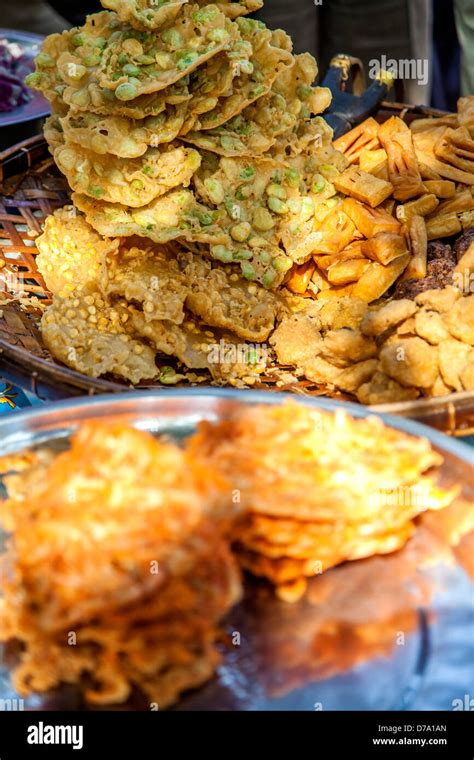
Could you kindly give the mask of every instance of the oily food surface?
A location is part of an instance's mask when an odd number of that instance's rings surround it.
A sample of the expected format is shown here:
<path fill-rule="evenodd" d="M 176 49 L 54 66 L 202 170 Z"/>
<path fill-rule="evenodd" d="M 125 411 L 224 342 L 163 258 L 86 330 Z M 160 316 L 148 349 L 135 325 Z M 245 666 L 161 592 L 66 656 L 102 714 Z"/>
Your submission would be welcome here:
<path fill-rule="evenodd" d="M 56 359 L 93 377 L 109 375 L 131 382 L 210 382 L 245 387 L 263 381 L 284 385 L 307 381 L 332 393 L 348 394 L 366 405 L 444 395 L 473 388 L 472 281 L 474 274 L 474 161 L 473 98 L 460 98 L 456 114 L 436 119 L 417 119 L 409 125 L 396 116 L 381 124 L 371 117 L 333 143 L 332 132 L 321 115 L 330 104 L 330 91 L 314 85 L 318 66 L 309 54 L 293 55 L 290 37 L 246 16 L 261 5 L 259 1 L 207 3 L 107 0 L 103 12 L 89 16 L 84 26 L 47 38 L 29 82 L 48 96 L 54 110 L 44 129 L 54 160 L 72 188 L 74 206 L 55 214 L 38 241 L 40 270 L 54 296 L 41 325 L 46 345 Z M 459 327 L 443 305 L 446 300 L 456 304 Z"/>
<path fill-rule="evenodd" d="M 71 449 L 57 456 L 44 451 L 21 473 L 7 476 L 9 499 L 1 505 L 2 524 L 13 536 L 13 542 L 1 561 L 15 572 L 2 577 L 2 601 L 0 609 L 0 639 L 18 639 L 25 645 L 12 677 L 19 694 L 46 691 L 62 683 L 81 685 L 90 704 L 115 704 L 126 701 L 135 687 L 161 708 L 175 702 L 183 691 L 198 686 L 212 676 L 219 659 L 215 644 L 220 619 L 240 597 L 240 577 L 225 537 L 225 526 L 220 524 L 217 508 L 226 491 L 226 482 L 217 475 L 210 480 L 201 466 L 180 448 L 118 423 L 85 423 L 73 438 Z M 75 646 L 70 646 L 67 631 L 75 630 Z M 163 471 L 157 483 L 157 467 Z M 13 469 L 7 461 L 2 468 Z"/>
<path fill-rule="evenodd" d="M 415 532 L 415 519 L 426 510 L 442 510 L 450 505 L 457 493 L 439 488 L 435 474 L 440 458 L 426 439 L 416 439 L 384 426 L 379 419 L 353 420 L 343 412 L 330 414 L 292 402 L 279 406 L 247 407 L 217 423 L 203 422 L 189 442 L 188 450 L 211 468 L 228 478 L 240 495 L 243 513 L 233 532 L 237 553 L 244 568 L 256 575 L 266 577 L 277 586 L 282 599 L 292 600 L 304 594 L 307 577 L 313 577 L 342 562 L 391 552 L 402 547 Z M 350 457 L 341 456 L 342 451 L 351 451 Z M 472 503 L 468 510 L 472 517 Z"/>
<path fill-rule="evenodd" d="M 243 406 L 216 423 L 204 423 L 181 445 L 134 429 L 115 419 L 83 422 L 63 452 L 43 447 L 0 459 L 7 499 L 0 501 L 0 523 L 10 537 L 1 557 L 0 641 L 19 640 L 23 645 L 12 670 L 13 685 L 20 695 L 47 692 L 65 683 L 73 685 L 92 706 L 126 703 L 135 689 L 162 709 L 177 701 L 182 693 L 210 679 L 221 659 L 215 645 L 223 618 L 240 599 L 241 587 L 237 564 L 274 584 L 279 598 L 293 602 L 304 594 L 309 576 L 320 576 L 308 589 L 308 599 L 329 610 L 340 589 L 329 569 L 344 562 L 343 588 L 365 573 L 366 564 L 347 562 L 404 548 L 408 564 L 397 553 L 387 567 L 378 564 L 377 587 L 385 573 L 394 582 L 393 565 L 404 565 L 404 580 L 426 537 L 420 538 L 420 513 L 433 533 L 456 545 L 474 528 L 473 504 L 455 499 L 457 491 L 438 484 L 438 471 L 443 459 L 424 438 L 415 438 L 385 426 L 377 417 L 358 421 L 339 411 L 335 415 L 289 401 L 280 406 Z M 273 621 L 267 621 L 268 635 L 285 634 L 285 620 L 296 612 L 279 607 Z M 260 610 L 261 584 L 255 588 L 253 620 Z M 335 655 L 334 664 L 343 670 L 353 665 Z M 368 617 L 372 626 L 384 612 L 379 608 Z M 370 603 L 363 594 L 359 600 L 359 611 Z M 293 622 L 299 626 L 303 619 L 299 612 Z M 350 442 L 351 459 L 344 455 Z"/>

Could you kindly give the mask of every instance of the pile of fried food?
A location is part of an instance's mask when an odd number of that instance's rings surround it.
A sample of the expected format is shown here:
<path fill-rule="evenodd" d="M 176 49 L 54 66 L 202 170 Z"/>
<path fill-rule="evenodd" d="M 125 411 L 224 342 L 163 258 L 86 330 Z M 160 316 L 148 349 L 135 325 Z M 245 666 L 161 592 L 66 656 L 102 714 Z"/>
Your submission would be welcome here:
<path fill-rule="evenodd" d="M 24 647 L 20 663 L 14 674 L 14 685 L 20 694 L 48 691 L 60 683 L 78 683 L 82 676 L 86 701 L 97 704 L 125 702 L 135 686 L 161 708 L 173 703 L 182 691 L 199 685 L 212 676 L 219 658 L 215 646 L 219 621 L 240 597 L 240 577 L 225 536 L 225 525 L 219 519 L 218 506 L 226 495 L 226 484 L 216 475 L 209 479 L 206 470 L 180 448 L 118 423 L 110 424 L 86 423 L 73 438 L 71 449 L 57 456 L 45 451 L 19 462 L 2 461 L 2 469 L 25 469 L 5 478 L 10 499 L 1 506 L 2 524 L 14 536 L 7 554 L 2 557 L 2 598 L 0 602 L 0 637 L 4 640 L 19 639 Z"/>
<path fill-rule="evenodd" d="M 341 562 L 391 552 L 402 547 L 415 532 L 416 518 L 423 512 L 455 507 L 456 489 L 437 486 L 437 469 L 443 460 L 428 442 L 388 428 L 378 419 L 354 420 L 342 412 L 334 414 L 289 402 L 280 406 L 256 406 L 238 410 L 216 423 L 204 422 L 182 447 L 112 420 L 82 423 L 65 452 L 42 449 L 13 455 L 0 461 L 9 498 L 0 505 L 1 524 L 11 535 L 1 561 L 0 640 L 22 642 L 20 661 L 12 677 L 18 693 L 44 692 L 64 682 L 79 685 L 87 701 L 98 704 L 125 702 L 136 688 L 161 709 L 177 700 L 181 693 L 210 679 L 220 658 L 215 646 L 222 618 L 241 597 L 240 566 L 272 581 L 281 599 L 294 602 L 305 593 L 307 576 L 317 576 Z M 464 533 L 474 528 L 472 504 L 466 520 Z"/>
<path fill-rule="evenodd" d="M 456 235 L 472 227 L 474 206 L 474 97 L 461 98 L 457 115 L 416 121 L 409 127 L 397 116 L 380 125 L 372 117 L 333 143 L 332 132 L 321 115 L 331 103 L 330 90 L 314 86 L 317 64 L 309 54 L 293 55 L 291 39 L 281 30 L 272 31 L 245 15 L 261 6 L 260 0 L 209 3 L 102 0 L 106 11 L 88 17 L 85 26 L 47 37 L 28 82 L 49 98 L 53 113 L 44 130 L 54 159 L 73 191 L 73 204 L 50 217 L 38 242 L 38 266 L 54 298 L 40 325 L 44 341 L 54 358 L 92 377 L 111 374 L 132 383 L 212 382 L 243 387 L 265 380 L 282 384 L 305 377 L 327 389 L 348 392 L 365 403 L 402 400 L 473 388 L 472 274 L 474 270 L 474 249 L 471 245 L 458 259 L 427 241 Z M 428 295 L 429 304 L 412 300 L 427 290 L 441 291 L 448 285 L 455 287 L 464 329 L 453 333 L 440 311 L 430 306 L 441 294 Z M 402 319 L 391 312 L 386 329 L 365 333 L 365 326 L 396 299 L 403 300 Z M 445 341 L 457 362 L 455 383 L 439 364 Z M 415 313 L 444 325 L 434 338 L 414 324 Z M 384 355 L 393 351 L 394 341 L 401 343 L 396 365 Z"/>

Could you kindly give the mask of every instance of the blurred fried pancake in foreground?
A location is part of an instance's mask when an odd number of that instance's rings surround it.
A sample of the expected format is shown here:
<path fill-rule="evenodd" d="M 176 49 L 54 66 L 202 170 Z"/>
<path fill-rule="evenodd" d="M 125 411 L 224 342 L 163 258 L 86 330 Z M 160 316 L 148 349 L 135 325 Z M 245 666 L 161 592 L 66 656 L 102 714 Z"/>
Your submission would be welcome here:
<path fill-rule="evenodd" d="M 73 437 L 71 449 L 50 461 L 33 463 L 34 474 L 9 475 L 6 479 L 10 499 L 2 505 L 2 523 L 13 535 L 2 561 L 6 571 L 2 577 L 3 597 L 0 608 L 0 638 L 5 641 L 18 639 L 23 645 L 20 662 L 13 675 L 14 686 L 20 694 L 51 689 L 62 682 L 80 684 L 91 703 L 116 703 L 125 701 L 135 686 L 162 708 L 177 700 L 182 691 L 197 686 L 211 676 L 219 659 L 214 646 L 220 619 L 240 596 L 240 577 L 224 536 L 225 526 L 212 510 L 227 491 L 225 479 L 211 476 L 178 446 L 156 440 L 152 436 L 117 423 L 85 423 Z"/>

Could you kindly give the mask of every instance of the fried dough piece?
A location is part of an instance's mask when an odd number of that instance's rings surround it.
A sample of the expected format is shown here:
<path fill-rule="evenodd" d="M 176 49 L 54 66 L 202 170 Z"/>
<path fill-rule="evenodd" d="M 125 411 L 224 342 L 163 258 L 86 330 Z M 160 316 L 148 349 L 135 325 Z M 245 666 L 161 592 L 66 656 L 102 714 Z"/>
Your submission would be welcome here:
<path fill-rule="evenodd" d="M 425 180 L 424 185 L 427 190 L 429 194 L 432 194 L 439 198 L 451 198 L 455 195 L 456 189 L 455 183 L 451 181 L 447 180 Z"/>
<path fill-rule="evenodd" d="M 123 249 L 104 259 L 101 274 L 100 287 L 105 296 L 121 297 L 133 303 L 142 305 L 144 315 L 146 320 L 164 320 L 178 324 L 182 323 L 185 317 L 184 304 L 189 291 L 189 287 L 177 261 L 166 249 L 131 248 Z"/>
<path fill-rule="evenodd" d="M 119 245 L 119 240 L 105 240 L 98 235 L 87 222 L 84 216 L 78 214 L 73 206 L 69 206 L 57 210 L 46 219 L 43 233 L 36 240 L 36 245 L 39 251 L 36 261 L 38 269 L 43 276 L 47 287 L 53 295 L 63 297 L 70 295 L 77 289 L 95 286 L 98 280 L 102 259 L 109 253 L 115 254 Z"/>
<path fill-rule="evenodd" d="M 82 57 L 86 58 L 95 63 L 95 69 L 99 65 L 102 59 L 104 44 L 107 45 L 110 41 L 116 17 L 105 10 L 87 17 L 86 23 L 80 28 L 75 28 L 47 36 L 43 43 L 41 51 L 35 60 L 35 72 L 28 76 L 28 86 L 37 88 L 53 103 L 61 98 L 67 85 L 76 90 L 89 79 L 87 68 L 82 63 Z M 81 52 L 76 55 L 77 50 Z"/>
<path fill-rule="evenodd" d="M 416 333 L 419 337 L 425 340 L 432 345 L 437 345 L 450 338 L 449 333 L 441 316 L 439 313 L 425 309 L 417 310 L 414 318 L 415 320 L 414 325 Z M 441 355 L 442 351 L 440 351 L 440 366 L 441 364 Z"/>
<path fill-rule="evenodd" d="M 117 311 L 108 305 L 99 291 L 88 288 L 64 298 L 57 296 L 44 313 L 41 323 L 41 333 L 45 344 L 53 356 L 68 366 L 91 377 L 98 377 L 107 373 L 112 373 L 136 385 L 142 380 L 154 380 L 159 373 L 155 361 L 155 352 L 147 345 L 126 333 L 121 319 Z"/>
<path fill-rule="evenodd" d="M 203 468 L 178 447 L 118 422 L 85 422 L 73 436 L 69 450 L 52 457 L 30 481 L 28 500 L 11 491 L 2 511 L 2 522 L 9 524 L 15 548 L 1 558 L 9 568 L 8 578 L 2 576 L 2 596 L 4 603 L 0 617 L 0 638 L 21 640 L 24 645 L 12 681 L 20 694 L 49 690 L 61 683 L 71 683 L 93 704 L 113 704 L 126 701 L 135 687 L 152 699 L 159 699 L 160 709 L 175 701 L 183 690 L 198 685 L 211 676 L 219 658 L 214 646 L 220 620 L 241 595 L 239 572 L 222 533 L 227 529 L 218 512 L 228 485 L 217 475 L 210 479 Z M 74 648 L 69 646 L 64 632 L 72 628 L 76 635 Z M 156 468 L 164 470 L 156 479 Z"/>
<path fill-rule="evenodd" d="M 385 181 L 363 171 L 359 168 L 355 166 L 351 166 L 337 177 L 334 182 L 334 186 L 338 191 L 351 196 L 362 202 L 366 203 L 373 208 L 379 205 L 391 195 L 393 190 L 391 183 Z"/>
<path fill-rule="evenodd" d="M 140 158 L 130 159 L 119 158 L 108 154 L 101 155 L 75 144 L 67 144 L 54 150 L 54 158 L 58 167 L 65 175 L 72 190 L 110 203 L 117 203 L 133 208 L 139 208 L 149 204 L 175 187 L 188 187 L 194 173 L 200 165 L 201 159 L 198 151 L 175 144 L 171 144 L 163 149 L 149 148 Z"/>
<path fill-rule="evenodd" d="M 422 216 L 413 216 L 408 221 L 405 228 L 405 232 L 411 257 L 407 267 L 403 275 L 403 279 L 420 278 L 426 277 L 427 271 L 427 260 L 428 244 L 426 224 Z"/>
<path fill-rule="evenodd" d="M 64 137 L 59 114 L 52 114 L 51 116 L 47 117 L 44 123 L 43 132 L 45 138 L 48 144 L 49 150 L 53 155 L 56 148 L 64 144 Z"/>
<path fill-rule="evenodd" d="M 60 120 L 67 142 L 75 143 L 100 155 L 112 154 L 121 158 L 137 158 L 144 155 L 149 148 L 170 142 L 178 135 L 184 121 L 184 110 L 169 105 L 160 115 L 134 120 L 119 116 L 105 116 L 73 109 L 69 111 L 68 115 Z M 176 111 L 174 116 L 172 110 Z"/>
<path fill-rule="evenodd" d="M 459 290 L 451 286 L 440 289 L 431 289 L 418 294 L 415 298 L 416 304 L 427 307 L 432 310 L 443 314 L 444 313 L 451 312 L 457 301 L 461 298 L 461 294 Z"/>
<path fill-rule="evenodd" d="M 385 149 L 375 149 L 373 150 L 365 149 L 360 153 L 359 165 L 361 170 L 381 179 L 387 182 L 389 181 L 388 166 L 388 158 Z"/>
<path fill-rule="evenodd" d="M 400 228 L 400 223 L 390 214 L 383 209 L 373 209 L 351 198 L 346 198 L 343 203 L 343 208 L 345 212 L 352 220 L 358 229 L 365 237 L 369 239 L 382 232 L 395 234 L 399 234 Z"/>
<path fill-rule="evenodd" d="M 405 255 L 408 251 L 406 242 L 403 236 L 392 233 L 384 232 L 380 232 L 374 237 L 362 243 L 362 251 L 365 256 L 370 259 L 386 266 L 396 259 Z"/>
<path fill-rule="evenodd" d="M 452 336 L 457 339 L 462 341 L 467 344 L 474 345 L 474 295 L 469 295 L 459 299 L 453 307 L 448 313 L 445 318 L 445 322 Z"/>
<path fill-rule="evenodd" d="M 437 158 L 434 152 L 434 141 L 431 141 L 427 144 L 423 137 L 422 133 L 414 133 L 413 139 L 416 157 L 420 165 L 424 165 L 432 173 L 437 176 L 431 176 L 432 179 L 445 179 L 468 185 L 474 185 L 474 177 L 472 174 L 455 167 Z"/>
<path fill-rule="evenodd" d="M 129 315 L 126 325 L 132 334 L 139 334 L 153 345 L 161 353 L 176 357 L 189 369 L 207 369 L 217 383 L 234 385 L 254 383 L 265 367 L 267 353 L 263 350 L 260 352 L 254 348 L 241 343 L 236 336 L 201 325 L 189 317 L 180 325 L 160 320 L 146 320 L 143 313 L 131 307 L 121 307 L 121 312 Z"/>
<path fill-rule="evenodd" d="M 262 8 L 263 4 L 263 0 L 223 0 L 217 3 L 217 5 L 221 11 L 228 17 L 232 19 L 255 12 Z M 207 5 L 207 0 L 197 0 L 199 5 Z"/>
<path fill-rule="evenodd" d="M 223 267 L 213 265 L 190 254 L 181 257 L 180 265 L 189 288 L 186 304 L 190 311 L 209 325 L 236 333 L 240 337 L 250 341 L 261 342 L 267 339 L 274 326 L 277 313 L 279 309 L 279 302 L 275 295 L 256 284 L 247 282 L 241 278 L 232 278 Z"/>
<path fill-rule="evenodd" d="M 387 489 L 417 483 L 421 474 L 441 461 L 426 439 L 416 439 L 384 426 L 378 419 L 353 420 L 344 414 L 334 416 L 291 401 L 281 406 L 252 407 L 219 423 L 201 423 L 197 433 L 188 440 L 188 450 L 212 467 L 216 466 L 226 477 L 230 477 L 235 488 L 241 488 L 242 507 L 259 514 L 308 522 L 327 520 L 370 521 L 380 514 L 380 501 L 367 497 L 371 494 L 379 495 L 382 482 Z M 340 457 L 341 450 L 351 452 L 351 457 Z"/>
<path fill-rule="evenodd" d="M 329 536 L 325 535 L 324 529 L 325 523 L 319 523 L 319 540 L 302 544 L 294 541 L 286 545 L 281 545 L 263 538 L 252 536 L 239 531 L 238 536 L 242 545 L 247 550 L 257 553 L 262 557 L 272 560 L 286 559 L 300 561 L 313 561 L 313 568 L 311 575 L 315 574 L 319 562 L 320 572 L 336 565 L 342 561 L 360 559 L 377 554 L 389 553 L 405 544 L 407 539 L 413 535 L 415 530 L 413 524 L 404 525 L 397 529 L 392 527 L 388 534 L 363 533 L 363 527 L 359 534 L 353 527 L 337 533 L 333 523 L 329 525 Z"/>
<path fill-rule="evenodd" d="M 116 12 L 120 20 L 139 30 L 146 29 L 158 30 L 174 21 L 181 9 L 189 0 L 163 0 L 159 4 L 151 0 L 103 0 L 102 6 Z M 263 4 L 263 0 L 237 0 L 237 2 L 224 0 L 216 4 L 219 10 L 227 17 L 231 19 L 259 10 Z M 206 0 L 195 0 L 198 6 L 210 6 Z"/>
<path fill-rule="evenodd" d="M 448 335 L 448 339 L 440 342 L 439 349 L 439 367 L 442 378 L 445 384 L 456 391 L 461 391 L 465 388 L 461 379 L 465 370 L 470 366 L 472 367 L 472 350 L 469 346 L 458 340 L 451 339 Z"/>
<path fill-rule="evenodd" d="M 420 216 L 424 217 L 435 211 L 439 205 L 439 201 L 435 194 L 425 194 L 414 200 L 398 206 L 396 213 L 397 213 L 397 218 L 402 222 L 406 222 L 415 216 Z"/>
<path fill-rule="evenodd" d="M 405 387 L 383 372 L 377 371 L 368 382 L 360 386 L 356 393 L 358 400 L 362 403 L 368 405 L 382 404 L 413 400 L 419 397 L 420 393 L 420 389 L 413 387 Z"/>
<path fill-rule="evenodd" d="M 443 161 L 459 169 L 468 173 L 474 173 L 474 140 L 471 138 L 467 129 L 461 127 L 457 129 L 447 129 L 442 136 L 436 143 L 434 147 L 434 154 Z"/>
<path fill-rule="evenodd" d="M 138 209 L 128 208 L 119 204 L 115 204 L 94 200 L 83 194 L 74 193 L 73 200 L 78 209 L 82 211 L 93 228 L 106 237 L 129 237 L 135 235 L 147 238 L 160 244 L 179 238 L 186 240 L 215 244 L 225 244 L 228 239 L 226 231 L 212 221 L 212 209 L 197 202 L 191 190 L 182 189 L 173 191 L 156 199 L 148 205 Z"/>
<path fill-rule="evenodd" d="M 378 308 L 368 311 L 361 323 L 360 328 L 363 334 L 369 336 L 380 336 L 388 330 L 400 324 L 411 317 L 417 310 L 415 303 L 408 299 L 402 299 L 389 302 Z"/>
<path fill-rule="evenodd" d="M 472 350 L 468 355 L 466 364 L 460 375 L 461 382 L 465 390 L 474 390 L 474 350 Z"/>
<path fill-rule="evenodd" d="M 327 271 L 327 276 L 330 283 L 334 285 L 345 285 L 359 280 L 367 268 L 369 263 L 364 257 L 356 259 L 350 259 L 343 261 L 336 262 L 329 267 Z"/>
<path fill-rule="evenodd" d="M 234 332 L 241 337 L 250 341 L 261 342 L 267 338 L 273 328 L 280 303 L 276 296 L 256 284 L 250 283 L 197 255 L 182 251 L 176 253 L 165 250 L 147 250 L 133 248 L 106 259 L 101 284 L 103 292 L 107 295 L 118 295 L 134 303 L 141 303 L 146 320 L 166 320 L 180 325 L 185 319 L 185 306 L 206 324 Z"/>
<path fill-rule="evenodd" d="M 409 261 L 409 255 L 408 253 L 395 259 L 385 266 L 377 262 L 372 262 L 355 285 L 351 295 L 369 303 L 378 299 L 388 290 L 403 272 Z"/>
<path fill-rule="evenodd" d="M 474 99 L 472 96 L 460 97 L 457 104 L 458 116 L 458 121 L 460 126 L 466 128 L 470 135 L 474 140 Z"/>
<path fill-rule="evenodd" d="M 342 152 L 349 162 L 349 164 L 357 163 L 363 151 L 371 150 L 375 148 L 379 148 L 380 144 L 378 139 L 379 125 L 372 116 L 333 142 L 335 149 Z"/>
<path fill-rule="evenodd" d="M 188 74 L 218 53 L 237 35 L 237 30 L 225 17 L 216 6 L 211 4 L 197 10 L 191 5 L 185 4 L 171 26 L 167 27 L 160 35 L 138 33 L 131 36 L 128 30 L 119 28 L 118 33 L 111 44 L 106 46 L 97 73 L 97 81 L 102 88 L 112 91 L 117 99 L 126 101 L 164 89 Z M 120 61 L 127 58 L 126 66 L 130 66 L 134 69 L 126 69 Z M 87 61 L 83 58 L 83 64 L 89 69 Z M 147 62 L 142 63 L 144 55 Z"/>
<path fill-rule="evenodd" d="M 270 345 L 274 348 L 279 362 L 284 365 L 293 365 L 299 368 L 303 368 L 319 353 L 322 343 L 319 318 L 314 314 L 307 313 L 303 311 L 284 318 L 273 333 L 270 339 Z"/>
<path fill-rule="evenodd" d="M 295 62 L 292 67 L 282 71 L 274 83 L 269 93 L 261 98 L 225 123 L 216 128 L 203 131 L 188 131 L 183 139 L 197 146 L 224 156 L 251 156 L 261 154 L 269 150 L 275 142 L 277 137 L 284 133 L 286 148 L 290 144 L 291 136 L 297 137 L 293 130 L 298 123 L 302 110 L 306 109 L 307 113 L 318 113 L 325 109 L 326 104 L 317 102 L 322 88 L 314 88 L 310 87 L 317 74 L 317 67 L 313 58 L 308 53 L 295 57 Z M 305 123 L 305 135 L 309 131 Z M 317 130 L 314 139 L 318 137 Z M 298 146 L 292 149 L 298 151 Z M 305 146 L 299 145 L 300 150 Z"/>
<path fill-rule="evenodd" d="M 390 181 L 394 188 L 393 195 L 397 200 L 404 201 L 421 194 L 423 190 L 423 185 L 419 171 L 413 143 L 412 134 L 408 126 L 399 117 L 391 117 L 378 129 L 378 138 L 387 152 Z"/>
<path fill-rule="evenodd" d="M 430 345 L 419 337 L 396 338 L 392 341 L 387 341 L 380 351 L 380 361 L 382 370 L 388 375 L 405 387 L 427 388 L 433 385 L 438 375 L 439 355 L 437 347 Z"/>
<path fill-rule="evenodd" d="M 343 297 L 334 299 L 321 305 L 319 313 L 319 317 L 322 328 L 326 330 L 337 330 L 345 327 L 355 329 L 359 327 L 361 321 L 368 310 L 368 306 L 366 302 L 356 297 Z"/>
<path fill-rule="evenodd" d="M 354 362 L 359 362 L 373 358 L 376 354 L 376 345 L 373 339 L 364 335 L 358 330 L 347 328 L 343 328 L 336 330 L 332 330 L 326 333 L 321 348 L 321 355 L 326 359 L 337 366 L 344 368 L 350 365 Z"/>

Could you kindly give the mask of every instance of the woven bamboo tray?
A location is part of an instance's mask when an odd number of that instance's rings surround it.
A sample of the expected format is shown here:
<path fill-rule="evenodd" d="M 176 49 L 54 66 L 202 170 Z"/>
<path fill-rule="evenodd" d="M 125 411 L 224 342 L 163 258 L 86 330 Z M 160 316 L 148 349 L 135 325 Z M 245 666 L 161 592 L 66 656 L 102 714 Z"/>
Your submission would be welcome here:
<path fill-rule="evenodd" d="M 126 390 L 130 386 L 114 377 L 97 379 L 90 378 L 56 362 L 43 344 L 38 327 L 41 309 L 30 297 L 35 297 L 44 305 L 50 304 L 51 297 L 37 268 L 35 238 L 40 234 L 44 219 L 56 209 L 69 203 L 69 190 L 66 182 L 55 167 L 43 137 L 39 135 L 14 146 L 0 154 L 0 289 L 0 376 L 46 401 L 87 394 L 112 393 Z M 474 434 L 474 392 L 454 393 L 447 397 L 384 405 L 376 409 L 416 419 L 453 435 Z M 329 395 L 348 400 L 354 400 L 343 394 L 328 393 L 327 389 L 306 380 L 277 387 L 274 379 L 266 376 L 257 387 L 270 390 L 289 391 L 305 395 Z M 408 122 L 415 118 L 445 115 L 432 109 L 395 103 L 383 102 L 376 117 L 380 122 L 394 114 L 399 115 Z M 159 388 L 165 393 L 166 385 L 140 385 L 140 388 Z M 19 282 L 26 297 L 24 301 L 18 300 Z"/>

